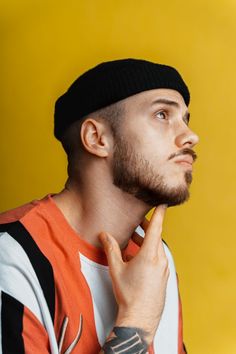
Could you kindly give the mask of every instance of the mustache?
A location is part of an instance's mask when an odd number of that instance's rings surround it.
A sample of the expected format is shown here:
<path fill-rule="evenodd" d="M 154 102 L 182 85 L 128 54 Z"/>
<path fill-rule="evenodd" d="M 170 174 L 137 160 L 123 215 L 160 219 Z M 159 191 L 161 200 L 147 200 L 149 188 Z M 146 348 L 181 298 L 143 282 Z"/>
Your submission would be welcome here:
<path fill-rule="evenodd" d="M 170 156 L 168 159 L 169 160 L 175 157 L 182 155 L 190 155 L 193 159 L 193 161 L 196 161 L 197 157 L 197 155 L 195 151 L 189 148 L 185 148 L 181 150 L 176 153 L 174 153 L 171 155 Z"/>

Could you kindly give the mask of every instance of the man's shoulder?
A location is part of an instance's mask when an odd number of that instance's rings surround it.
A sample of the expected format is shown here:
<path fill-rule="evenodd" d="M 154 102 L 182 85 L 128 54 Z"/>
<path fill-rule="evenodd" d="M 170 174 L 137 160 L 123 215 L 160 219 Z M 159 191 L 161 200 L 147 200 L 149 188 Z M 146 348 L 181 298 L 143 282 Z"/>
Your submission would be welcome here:
<path fill-rule="evenodd" d="M 13 209 L 8 210 L 1 213 L 0 214 L 0 224 L 6 224 L 18 221 L 28 213 L 34 208 L 38 205 L 39 201 L 38 200 L 34 200 L 32 201 L 27 203 L 19 206 Z"/>
<path fill-rule="evenodd" d="M 49 310 L 53 313 L 53 305 L 51 305 L 54 298 L 54 281 L 52 265 L 45 251 L 46 247 L 42 247 L 41 238 L 45 237 L 45 233 L 41 236 L 43 227 L 46 221 L 43 212 L 45 207 L 47 213 L 46 201 L 45 198 L 33 201 L 25 204 L 19 207 L 5 212 L 0 215 L 0 271 L 1 275 L 0 284 L 0 290 L 12 296 L 30 309 L 35 314 L 38 319 L 41 319 L 39 307 L 37 303 L 39 297 L 42 304 L 45 298 L 48 303 Z"/>
<path fill-rule="evenodd" d="M 25 250 L 31 249 L 31 254 L 35 248 L 40 247 L 42 239 L 47 238 L 48 233 L 46 225 L 47 225 L 50 213 L 47 207 L 47 196 L 43 198 L 38 200 L 34 200 L 18 207 L 14 209 L 9 210 L 0 214 L 0 237 L 1 247 L 9 248 L 10 243 L 11 245 L 10 239 L 15 241 L 14 243 L 17 249 L 19 249 L 19 246 Z"/>

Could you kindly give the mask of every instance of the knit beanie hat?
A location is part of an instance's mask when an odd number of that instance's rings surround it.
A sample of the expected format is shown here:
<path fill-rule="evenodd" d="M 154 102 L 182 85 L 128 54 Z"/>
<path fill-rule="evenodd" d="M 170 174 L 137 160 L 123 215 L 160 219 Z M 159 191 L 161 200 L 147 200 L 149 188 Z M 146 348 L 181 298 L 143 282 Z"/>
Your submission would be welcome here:
<path fill-rule="evenodd" d="M 102 63 L 82 74 L 56 102 L 55 106 L 54 123 L 54 134 L 57 139 L 60 140 L 68 127 L 74 122 L 95 111 L 110 105 L 128 97 L 144 91 L 161 88 L 173 89 L 179 92 L 182 96 L 187 106 L 190 100 L 190 96 L 188 88 L 177 70 L 170 66 L 159 64 L 144 60 L 134 59 L 121 59 Z"/>

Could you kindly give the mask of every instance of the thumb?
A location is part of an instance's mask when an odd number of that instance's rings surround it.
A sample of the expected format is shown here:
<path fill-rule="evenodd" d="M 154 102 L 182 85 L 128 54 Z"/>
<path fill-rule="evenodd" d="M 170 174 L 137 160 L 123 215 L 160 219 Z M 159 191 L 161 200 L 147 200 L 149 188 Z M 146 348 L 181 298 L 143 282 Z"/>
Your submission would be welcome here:
<path fill-rule="evenodd" d="M 123 263 L 121 251 L 119 246 L 117 242 L 113 236 L 106 232 L 103 232 L 99 234 L 99 237 L 100 241 L 102 244 L 107 257 L 109 267 L 112 269 L 116 268 L 122 263 Z"/>

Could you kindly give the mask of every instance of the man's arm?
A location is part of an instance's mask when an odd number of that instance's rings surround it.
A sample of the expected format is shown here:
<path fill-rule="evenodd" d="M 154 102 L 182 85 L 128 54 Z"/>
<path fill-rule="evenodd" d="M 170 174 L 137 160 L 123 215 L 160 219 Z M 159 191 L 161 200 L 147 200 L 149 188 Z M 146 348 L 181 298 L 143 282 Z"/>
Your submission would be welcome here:
<path fill-rule="evenodd" d="M 159 324 L 164 306 L 167 282 L 169 274 L 168 263 L 161 240 L 162 225 L 166 207 L 160 206 L 155 209 L 149 225 L 143 225 L 145 229 L 145 238 L 137 255 L 127 263 L 123 261 L 118 243 L 111 235 L 104 233 L 100 233 L 100 238 L 107 256 L 114 294 L 118 305 L 118 314 L 114 328 L 103 347 L 104 354 L 115 353 L 119 353 L 122 349 L 124 353 L 146 353 L 150 344 L 152 343 L 154 336 Z M 155 283 L 152 279 L 156 279 Z"/>

